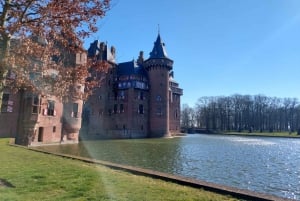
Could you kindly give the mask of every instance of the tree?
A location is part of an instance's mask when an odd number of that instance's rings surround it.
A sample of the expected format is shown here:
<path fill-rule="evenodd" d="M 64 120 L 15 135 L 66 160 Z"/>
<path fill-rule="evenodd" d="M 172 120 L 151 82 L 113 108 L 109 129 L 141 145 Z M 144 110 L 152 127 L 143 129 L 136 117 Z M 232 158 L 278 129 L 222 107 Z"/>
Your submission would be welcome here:
<path fill-rule="evenodd" d="M 1 107 L 3 91 L 5 87 L 9 87 L 13 90 L 17 91 L 21 89 L 31 90 L 41 92 L 45 91 L 45 86 L 50 86 L 52 89 L 46 89 L 46 93 L 50 92 L 61 97 L 68 93 L 71 85 L 75 82 L 83 82 L 88 74 L 88 67 L 92 66 L 101 70 L 106 66 L 95 63 L 83 62 L 74 69 L 74 64 L 69 62 L 69 58 L 75 54 L 85 52 L 81 47 L 81 41 L 93 33 L 97 32 L 96 21 L 104 17 L 110 6 L 110 0 L 46 0 L 42 1 L 38 0 L 0 0 L 0 86 L 0 107 Z M 37 76 L 42 74 L 44 76 Z M 7 79 L 8 77 L 14 79 Z"/>
<path fill-rule="evenodd" d="M 184 104 L 182 105 L 181 116 L 181 127 L 185 128 L 185 129 L 193 127 L 195 119 L 195 114 L 193 108 L 191 108 L 188 104 Z"/>
<path fill-rule="evenodd" d="M 203 97 L 199 98 L 195 108 L 195 119 L 198 127 L 209 129 L 224 131 L 234 130 L 237 131 L 246 131 L 250 132 L 255 131 L 267 131 L 271 132 L 276 131 L 288 131 L 292 132 L 296 131 L 300 133 L 300 104 L 298 99 L 294 98 L 283 98 L 269 97 L 262 95 L 256 95 L 254 96 L 237 94 L 227 97 Z M 183 111 L 188 113 L 188 110 Z"/>
<path fill-rule="evenodd" d="M 200 122 L 201 128 L 211 129 L 210 128 L 210 122 L 212 121 L 211 116 L 211 110 L 210 106 L 213 99 L 212 97 L 203 97 L 199 98 L 196 104 L 196 113 L 200 115 L 197 115 L 197 122 Z"/>

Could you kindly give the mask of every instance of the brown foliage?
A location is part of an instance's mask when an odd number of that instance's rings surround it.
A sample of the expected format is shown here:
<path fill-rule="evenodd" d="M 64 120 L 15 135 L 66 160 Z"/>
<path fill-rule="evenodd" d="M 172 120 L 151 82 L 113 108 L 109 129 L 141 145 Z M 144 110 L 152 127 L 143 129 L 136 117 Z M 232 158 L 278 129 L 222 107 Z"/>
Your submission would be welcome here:
<path fill-rule="evenodd" d="M 20 89 L 28 89 L 42 93 L 50 93 L 62 97 L 70 93 L 70 87 L 75 84 L 80 84 L 84 85 L 85 80 L 88 76 L 88 71 L 91 66 L 102 71 L 108 66 L 103 63 L 92 63 L 92 61 L 80 62 L 76 62 L 76 54 L 86 54 L 82 47 L 82 41 L 91 34 L 97 31 L 96 22 L 103 17 L 109 9 L 110 4 L 110 0 L 47 0 L 43 1 L 37 0 L 0 0 L 0 81 L 16 91 Z M 7 73 L 14 76 L 8 76 L 14 79 L 6 79 Z M 0 93 L 3 88 L 0 83 Z M 87 85 L 93 85 L 90 81 Z"/>

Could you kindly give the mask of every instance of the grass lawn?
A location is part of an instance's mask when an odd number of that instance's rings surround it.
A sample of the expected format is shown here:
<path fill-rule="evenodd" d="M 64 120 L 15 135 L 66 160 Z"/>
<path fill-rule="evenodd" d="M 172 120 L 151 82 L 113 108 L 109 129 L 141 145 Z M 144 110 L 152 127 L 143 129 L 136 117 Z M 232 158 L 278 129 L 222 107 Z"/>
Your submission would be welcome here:
<path fill-rule="evenodd" d="M 9 139 L 0 139 L 0 201 L 41 201 L 78 200 L 82 201 L 97 200 L 128 200 L 132 201 L 153 200 L 209 200 L 213 201 L 222 200 L 237 200 L 228 196 L 224 196 L 217 194 L 156 179 L 136 175 L 122 171 L 114 170 L 103 166 L 86 163 L 80 161 L 49 155 L 28 150 L 18 147 L 8 146 Z"/>
<path fill-rule="evenodd" d="M 297 132 L 290 133 L 288 132 L 254 132 L 250 133 L 246 131 L 241 131 L 243 132 L 223 132 L 223 134 L 240 135 L 248 135 L 261 136 L 265 136 L 282 137 L 289 137 L 300 138 L 300 135 L 297 135 Z"/>

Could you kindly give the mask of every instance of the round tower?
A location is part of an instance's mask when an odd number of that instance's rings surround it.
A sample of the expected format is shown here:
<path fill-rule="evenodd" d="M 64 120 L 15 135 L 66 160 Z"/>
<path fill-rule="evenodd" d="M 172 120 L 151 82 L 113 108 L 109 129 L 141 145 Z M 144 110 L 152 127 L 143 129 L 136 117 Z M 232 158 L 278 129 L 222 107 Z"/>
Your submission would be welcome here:
<path fill-rule="evenodd" d="M 75 83 L 73 87 L 73 90 L 70 97 L 68 101 L 64 102 L 63 119 L 63 133 L 61 141 L 62 140 L 71 140 L 75 142 L 78 142 L 79 138 L 79 130 L 80 132 L 82 118 L 81 117 L 81 112 L 83 109 L 82 91 L 84 90 L 84 86 L 83 85 L 79 83 Z"/>
<path fill-rule="evenodd" d="M 84 79 L 86 78 L 77 78 L 77 79 L 70 88 L 70 92 L 68 95 L 68 100 L 64 102 L 63 111 L 63 124 L 61 140 L 70 140 L 74 142 L 78 142 L 79 140 L 79 132 L 81 128 L 82 116 L 81 114 L 83 110 L 83 105 L 84 83 Z M 75 69 L 82 65 L 85 65 L 87 61 L 87 53 L 78 51 L 77 53 L 73 55 L 74 63 L 74 67 Z"/>
<path fill-rule="evenodd" d="M 148 73 L 149 85 L 150 85 L 149 90 L 149 136 L 152 137 L 170 137 L 169 128 L 169 73 L 171 69 L 172 71 L 173 61 L 167 55 L 165 48 L 165 44 L 161 40 L 160 34 L 158 34 L 157 38 L 154 44 L 154 46 L 149 58 L 144 62 L 144 66 Z"/>

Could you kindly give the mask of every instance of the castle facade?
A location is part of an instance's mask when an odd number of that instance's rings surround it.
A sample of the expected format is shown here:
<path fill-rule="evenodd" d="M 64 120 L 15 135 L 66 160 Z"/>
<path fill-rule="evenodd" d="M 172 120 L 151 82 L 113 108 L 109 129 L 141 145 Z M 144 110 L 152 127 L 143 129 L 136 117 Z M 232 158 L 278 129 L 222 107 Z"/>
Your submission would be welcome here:
<path fill-rule="evenodd" d="M 87 57 L 100 61 L 104 61 L 109 64 L 109 68 L 107 72 L 95 72 L 91 71 L 91 78 L 101 80 L 100 85 L 94 89 L 94 93 L 84 102 L 79 98 L 73 96 L 68 102 L 64 102 L 56 97 L 45 94 L 34 94 L 24 90 L 15 94 L 5 89 L 2 98 L 2 102 L 0 116 L 0 137 L 10 137 L 15 138 L 17 144 L 28 145 L 39 145 L 51 143 L 56 143 L 69 142 L 74 143 L 78 142 L 79 138 L 85 139 L 106 138 L 135 138 L 158 137 L 168 137 L 180 132 L 180 97 L 183 93 L 183 91 L 174 79 L 173 66 L 173 61 L 168 57 L 164 45 L 159 34 L 158 35 L 148 59 L 144 59 L 143 52 L 140 52 L 139 59 L 121 63 L 116 63 L 115 58 L 115 47 L 108 48 L 107 44 L 96 41 L 90 45 L 87 53 L 79 53 L 74 55 L 70 55 L 69 60 L 73 62 L 74 67 L 82 64 L 86 61 Z M 82 86 L 79 84 L 73 88 L 83 90 Z M 13 74 L 9 74 L 7 79 L 14 79 Z"/>
<path fill-rule="evenodd" d="M 53 143 L 59 143 L 63 142 L 68 143 L 77 143 L 79 138 L 79 131 L 81 127 L 81 117 L 83 102 L 81 98 L 75 95 L 77 90 L 82 91 L 85 87 L 79 83 L 74 83 L 72 96 L 70 93 L 68 101 L 62 101 L 62 99 L 55 96 L 44 93 L 42 94 L 24 90 L 19 90 L 16 94 L 7 88 L 5 88 L 2 97 L 2 102 L 0 114 L 0 137 L 6 137 L 15 138 L 15 143 L 23 145 L 39 145 Z M 73 68 L 86 63 L 86 52 L 76 53 L 77 54 L 68 55 L 68 58 Z M 13 73 L 9 72 L 6 79 L 17 79 Z"/>
<path fill-rule="evenodd" d="M 96 41 L 89 46 L 88 53 L 88 57 L 106 61 L 111 65 L 108 72 L 103 75 L 94 75 L 99 79 L 103 79 L 100 87 L 96 89 L 93 95 L 84 104 L 81 134 L 82 137 L 101 138 L 135 138 L 158 137 L 168 137 L 180 132 L 180 98 L 183 93 L 183 91 L 174 79 L 173 66 L 173 61 L 167 55 L 165 46 L 159 33 L 149 57 L 150 58 L 144 59 L 143 52 L 140 52 L 138 59 L 127 62 L 119 63 L 115 63 L 115 51 L 114 47 L 109 49 L 106 44 Z"/>

